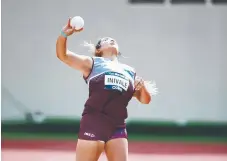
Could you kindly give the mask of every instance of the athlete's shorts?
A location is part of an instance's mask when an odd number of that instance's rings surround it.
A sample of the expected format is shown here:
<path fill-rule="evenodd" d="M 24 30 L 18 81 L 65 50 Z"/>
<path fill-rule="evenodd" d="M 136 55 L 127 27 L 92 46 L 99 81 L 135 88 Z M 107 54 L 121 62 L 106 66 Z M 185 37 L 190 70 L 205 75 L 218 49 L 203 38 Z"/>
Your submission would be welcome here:
<path fill-rule="evenodd" d="M 107 117 L 107 116 L 100 113 L 95 113 L 97 114 L 85 114 L 82 118 L 80 124 L 79 136 L 78 137 L 79 139 L 88 140 L 92 140 L 96 141 L 100 140 L 106 142 L 112 139 L 121 138 L 126 138 L 126 140 L 128 136 L 127 135 L 126 127 L 117 127 L 110 118 Z"/>

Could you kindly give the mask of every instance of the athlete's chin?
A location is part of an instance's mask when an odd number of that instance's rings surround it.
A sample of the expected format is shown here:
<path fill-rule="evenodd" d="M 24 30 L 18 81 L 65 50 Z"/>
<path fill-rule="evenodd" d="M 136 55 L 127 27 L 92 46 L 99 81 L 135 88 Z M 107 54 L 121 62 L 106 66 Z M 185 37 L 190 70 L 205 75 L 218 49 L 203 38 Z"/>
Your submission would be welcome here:
<path fill-rule="evenodd" d="M 110 46 L 103 47 L 101 50 L 104 52 L 118 53 L 118 46 L 114 45 L 108 45 Z"/>

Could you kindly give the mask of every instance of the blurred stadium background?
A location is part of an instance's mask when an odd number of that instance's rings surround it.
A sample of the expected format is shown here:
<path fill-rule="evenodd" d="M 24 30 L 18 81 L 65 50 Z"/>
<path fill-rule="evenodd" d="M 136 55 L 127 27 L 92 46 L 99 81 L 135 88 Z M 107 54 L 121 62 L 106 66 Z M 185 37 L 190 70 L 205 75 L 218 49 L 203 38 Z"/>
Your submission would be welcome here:
<path fill-rule="evenodd" d="M 149 80 L 155 80 L 159 89 L 159 95 L 154 97 L 151 105 L 142 105 L 133 99 L 128 106 L 129 116 L 127 120 L 130 145 L 129 149 L 131 157 L 135 153 L 153 154 L 152 156 L 147 156 L 149 160 L 154 159 L 154 154 L 168 153 L 185 154 L 190 153 L 227 154 L 227 42 L 227 6 L 225 0 L 212 0 L 208 1 L 200 0 L 130 0 L 103 0 L 95 1 L 85 0 L 81 1 L 75 0 L 60 1 L 48 0 L 31 1 L 27 0 L 2 0 L 2 97 L 1 112 L 3 149 L 10 149 L 14 148 L 14 156 L 24 157 L 28 152 L 17 154 L 17 149 L 43 149 L 74 150 L 79 125 L 79 121 L 88 92 L 87 87 L 80 73 L 68 67 L 59 61 L 55 55 L 55 45 L 57 37 L 68 18 L 78 15 L 85 19 L 85 31 L 69 38 L 68 46 L 72 51 L 88 55 L 87 49 L 81 46 L 84 40 L 96 43 L 97 39 L 104 36 L 110 36 L 116 39 L 124 56 L 130 58 L 119 58 L 123 62 L 135 67 L 139 75 Z M 9 154 L 9 150 L 3 152 L 6 161 L 11 161 Z M 227 160 L 225 157 L 212 160 Z"/>

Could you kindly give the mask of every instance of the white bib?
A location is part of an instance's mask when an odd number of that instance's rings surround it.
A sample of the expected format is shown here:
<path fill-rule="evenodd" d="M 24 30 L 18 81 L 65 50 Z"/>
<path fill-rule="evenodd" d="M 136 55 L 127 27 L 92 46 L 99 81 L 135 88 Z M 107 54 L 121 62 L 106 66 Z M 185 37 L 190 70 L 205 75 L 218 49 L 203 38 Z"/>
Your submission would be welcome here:
<path fill-rule="evenodd" d="M 127 78 L 123 75 L 119 73 L 115 72 L 108 72 L 106 73 L 105 74 L 105 79 L 104 86 L 105 84 L 105 89 L 113 90 L 117 90 L 122 92 L 123 91 L 127 91 L 129 86 L 129 79 Z"/>

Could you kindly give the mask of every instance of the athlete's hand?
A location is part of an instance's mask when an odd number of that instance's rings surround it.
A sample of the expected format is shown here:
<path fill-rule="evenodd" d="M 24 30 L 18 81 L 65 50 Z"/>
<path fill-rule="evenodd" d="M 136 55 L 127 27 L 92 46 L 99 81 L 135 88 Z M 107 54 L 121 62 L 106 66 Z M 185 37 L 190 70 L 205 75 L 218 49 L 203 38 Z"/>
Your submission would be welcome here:
<path fill-rule="evenodd" d="M 140 77 L 136 76 L 134 84 L 135 86 L 135 91 L 138 91 L 144 87 L 144 80 Z"/>
<path fill-rule="evenodd" d="M 83 29 L 83 28 L 79 30 L 77 30 L 74 28 L 72 28 L 70 24 L 71 18 L 69 18 L 69 19 L 66 26 L 64 27 L 63 27 L 62 31 L 68 36 L 72 35 L 74 33 L 78 33 L 84 30 Z"/>

